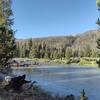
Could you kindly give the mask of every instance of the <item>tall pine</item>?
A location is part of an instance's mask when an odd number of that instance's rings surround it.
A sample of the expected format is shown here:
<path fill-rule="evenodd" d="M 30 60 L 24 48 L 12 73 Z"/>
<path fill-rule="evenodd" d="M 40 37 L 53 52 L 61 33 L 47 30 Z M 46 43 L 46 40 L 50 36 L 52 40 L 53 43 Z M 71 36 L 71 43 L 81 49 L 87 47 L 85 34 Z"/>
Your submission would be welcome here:
<path fill-rule="evenodd" d="M 96 23 L 98 26 L 98 32 L 100 32 L 100 16 L 99 16 Z M 100 37 L 99 37 L 96 42 L 97 42 L 97 48 L 100 49 Z M 100 4 L 99 6 L 100 2 L 97 1 L 98 13 L 100 13 Z M 97 63 L 100 69 L 100 58 L 97 62 Z M 100 57 L 100 54 L 99 55 Z"/>
<path fill-rule="evenodd" d="M 0 0 L 0 67 L 1 69 L 4 68 L 8 67 L 9 63 L 9 62 L 13 57 L 16 46 L 15 43 L 14 32 L 11 28 L 12 23 L 12 19 L 10 19 L 12 15 L 11 4 L 11 0 Z"/>

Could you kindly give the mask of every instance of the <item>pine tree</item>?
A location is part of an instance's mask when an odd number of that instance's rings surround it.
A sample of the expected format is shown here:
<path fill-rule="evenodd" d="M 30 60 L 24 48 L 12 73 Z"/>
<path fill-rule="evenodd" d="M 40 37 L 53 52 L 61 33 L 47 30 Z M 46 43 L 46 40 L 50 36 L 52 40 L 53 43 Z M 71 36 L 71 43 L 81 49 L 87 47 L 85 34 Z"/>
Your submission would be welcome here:
<path fill-rule="evenodd" d="M 13 24 L 13 19 L 11 19 L 11 17 L 13 14 L 11 8 L 11 0 L 0 0 L 0 25 L 4 26 L 9 27 Z"/>
<path fill-rule="evenodd" d="M 100 49 L 100 38 L 98 38 L 96 42 L 97 42 L 97 48 Z M 99 69 L 100 67 L 100 59 L 97 61 L 96 61 L 98 65 Z M 98 53 L 98 56 L 100 56 L 100 53 Z"/>
<path fill-rule="evenodd" d="M 10 59 L 13 58 L 14 53 L 16 46 L 15 44 L 14 31 L 11 29 L 12 21 L 10 18 L 11 14 L 12 16 L 11 4 L 11 0 L 0 0 L 0 68 L 4 68 L 4 67 L 8 66 Z"/>
<path fill-rule="evenodd" d="M 96 24 L 97 24 L 99 28 L 98 27 L 98 32 L 100 32 L 100 15 L 96 22 Z M 97 42 L 97 48 L 100 49 L 100 37 L 99 37 L 96 42 Z M 96 3 L 98 8 L 98 13 L 100 13 L 100 2 L 97 1 Z M 97 62 L 99 69 L 100 67 L 100 58 Z M 99 55 L 100 57 L 100 54 Z"/>
<path fill-rule="evenodd" d="M 40 58 L 38 57 L 39 53 L 39 50 L 38 52 L 37 46 L 33 46 L 30 51 L 30 56 L 28 57 L 33 58 Z"/>
<path fill-rule="evenodd" d="M 84 48 L 85 53 L 84 54 L 85 57 L 91 57 L 92 53 L 92 49 L 91 49 L 90 45 L 86 45 Z"/>
<path fill-rule="evenodd" d="M 98 18 L 96 22 L 97 25 L 100 26 L 100 19 Z"/>
<path fill-rule="evenodd" d="M 69 59 L 72 57 L 72 50 L 69 46 L 68 48 L 67 46 L 65 56 L 68 60 Z"/>
<path fill-rule="evenodd" d="M 100 38 L 98 38 L 96 42 L 97 42 L 97 48 L 100 49 Z"/>
<path fill-rule="evenodd" d="M 29 50 L 31 50 L 32 46 L 32 38 L 28 40 Z"/>
<path fill-rule="evenodd" d="M 16 45 L 15 44 L 15 40 L 13 32 L 14 31 L 10 29 L 10 30 L 4 27 L 0 27 L 0 67 L 4 67 L 8 65 L 9 63 L 9 61 L 12 57 L 13 59 L 14 52 Z"/>

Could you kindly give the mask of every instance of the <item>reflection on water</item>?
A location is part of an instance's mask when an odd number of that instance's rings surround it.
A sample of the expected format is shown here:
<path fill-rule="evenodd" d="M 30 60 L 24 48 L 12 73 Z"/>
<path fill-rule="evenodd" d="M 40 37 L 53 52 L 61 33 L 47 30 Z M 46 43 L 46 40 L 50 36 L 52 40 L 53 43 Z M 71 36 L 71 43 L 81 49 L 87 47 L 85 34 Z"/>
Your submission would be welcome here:
<path fill-rule="evenodd" d="M 71 66 L 67 65 L 66 66 L 64 65 L 62 65 L 57 66 L 41 66 L 41 68 L 25 69 L 15 69 L 14 68 L 13 73 L 19 75 L 25 74 L 27 75 L 27 79 L 30 80 L 34 81 L 34 80 L 38 82 L 38 86 L 39 85 L 46 90 L 52 92 L 54 94 L 66 95 L 67 94 L 74 94 L 78 96 L 80 95 L 80 91 L 83 89 L 85 89 L 86 92 L 88 97 L 89 97 L 89 100 L 100 100 L 100 94 L 99 96 L 100 88 L 100 70 L 96 68 L 84 67 L 78 67 L 75 65 L 69 65 Z"/>

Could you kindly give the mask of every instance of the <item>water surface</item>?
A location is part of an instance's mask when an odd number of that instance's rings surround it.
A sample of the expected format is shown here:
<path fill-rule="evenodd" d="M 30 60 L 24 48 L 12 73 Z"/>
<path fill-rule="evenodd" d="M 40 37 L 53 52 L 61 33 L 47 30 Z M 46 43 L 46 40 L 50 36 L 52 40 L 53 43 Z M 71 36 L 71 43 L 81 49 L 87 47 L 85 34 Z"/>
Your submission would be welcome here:
<path fill-rule="evenodd" d="M 88 95 L 89 100 L 100 100 L 100 69 L 91 67 L 80 66 L 74 65 L 58 65 L 54 66 L 41 66 L 41 68 L 37 68 L 23 69 L 15 69 L 14 68 L 13 73 L 19 75 L 26 74 L 27 76 L 27 80 L 31 80 L 34 81 L 34 80 L 38 82 L 37 85 L 41 86 L 41 87 L 47 91 L 52 92 L 50 93 L 55 94 L 64 95 L 73 94 L 77 96 L 79 96 L 81 91 L 83 90 L 81 89 L 85 89 L 86 93 L 87 97 Z"/>

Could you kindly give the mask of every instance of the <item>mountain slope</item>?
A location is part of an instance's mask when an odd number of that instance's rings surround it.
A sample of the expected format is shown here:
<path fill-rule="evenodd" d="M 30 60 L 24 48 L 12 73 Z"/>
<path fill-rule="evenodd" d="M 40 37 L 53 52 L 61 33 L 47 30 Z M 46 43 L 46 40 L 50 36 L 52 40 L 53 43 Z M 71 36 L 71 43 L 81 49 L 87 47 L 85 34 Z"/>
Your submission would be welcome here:
<path fill-rule="evenodd" d="M 51 56 L 55 57 L 56 55 L 56 58 L 60 56 L 61 57 L 69 56 L 69 52 L 70 54 L 70 56 L 75 57 L 97 57 L 99 52 L 98 52 L 96 40 L 97 42 L 97 40 L 100 36 L 100 31 L 96 30 L 90 30 L 92 31 L 88 31 L 84 33 L 79 34 L 75 36 L 61 36 L 41 38 L 32 38 L 31 41 L 31 48 L 30 45 L 30 39 L 24 39 L 26 40 L 20 39 L 21 40 L 16 40 L 17 48 L 17 54 L 15 55 L 20 55 L 17 57 L 26 57 L 27 54 L 27 58 L 29 56 L 30 52 L 30 50 L 33 54 L 34 55 L 38 55 L 40 57 L 42 53 L 43 58 L 45 56 L 47 57 L 48 55 Z"/>
<path fill-rule="evenodd" d="M 62 46 L 68 45 L 72 47 L 82 48 L 86 45 L 90 45 L 90 47 L 94 49 L 95 47 L 96 49 L 96 44 L 97 46 L 96 41 L 100 36 L 100 32 L 97 30 L 90 30 L 92 31 L 88 31 L 84 33 L 79 34 L 75 36 L 63 36 L 53 37 L 39 38 L 33 38 L 32 40 L 33 44 L 37 44 L 36 45 L 45 43 L 47 45 L 50 47 L 59 47 L 57 48 L 62 47 L 64 47 Z M 22 44 L 28 41 L 28 39 L 24 40 L 25 39 L 19 39 L 21 40 L 17 40 L 17 42 L 22 43 Z"/>
<path fill-rule="evenodd" d="M 79 48 L 83 48 L 87 45 L 88 45 L 93 49 L 97 49 L 96 46 L 97 46 L 96 42 L 97 40 L 100 36 L 100 31 L 96 30 L 91 30 L 93 31 L 88 31 L 77 36 L 77 38 L 74 43 L 73 45 L 74 49 L 75 47 Z"/>

